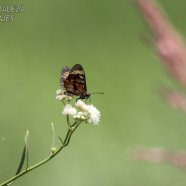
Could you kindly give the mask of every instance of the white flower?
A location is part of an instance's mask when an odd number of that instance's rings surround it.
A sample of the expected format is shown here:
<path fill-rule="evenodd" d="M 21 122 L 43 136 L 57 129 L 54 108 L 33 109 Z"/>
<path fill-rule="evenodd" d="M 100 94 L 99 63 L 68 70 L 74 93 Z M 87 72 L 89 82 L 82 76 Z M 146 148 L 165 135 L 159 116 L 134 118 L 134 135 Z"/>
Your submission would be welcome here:
<path fill-rule="evenodd" d="M 82 120 L 86 120 L 85 116 L 83 114 L 81 117 Z"/>
<path fill-rule="evenodd" d="M 83 112 L 78 112 L 76 118 L 81 118 L 83 120 L 87 121 L 89 123 L 94 123 L 92 124 L 97 125 L 100 121 L 100 117 L 101 115 L 99 110 L 97 110 L 97 108 L 92 105 L 89 105 L 82 101 L 83 100 L 78 100 L 75 105 L 78 111 L 79 110 Z"/>
<path fill-rule="evenodd" d="M 94 125 L 98 125 L 99 121 L 100 123 L 100 118 L 101 114 L 99 110 L 95 107 L 92 105 L 87 105 L 87 110 L 90 115 L 90 118 L 88 120 L 89 123 L 93 123 Z"/>
<path fill-rule="evenodd" d="M 56 100 L 61 101 L 64 99 L 64 95 L 56 95 Z"/>
<path fill-rule="evenodd" d="M 62 95 L 63 94 L 61 89 L 59 89 L 56 91 L 56 95 Z"/>
<path fill-rule="evenodd" d="M 65 105 L 64 109 L 62 113 L 65 115 L 69 115 L 73 117 L 75 119 L 79 119 L 77 120 L 83 121 L 87 123 L 91 123 L 97 126 L 100 121 L 101 114 L 99 110 L 95 107 L 92 105 L 87 104 L 81 100 L 79 100 L 75 103 L 75 107 L 73 107 L 69 104 Z"/>
<path fill-rule="evenodd" d="M 66 100 L 67 101 L 72 99 L 72 96 L 71 96 L 64 94 L 64 92 L 60 89 L 59 88 L 56 92 L 56 100 L 61 101 Z"/>
<path fill-rule="evenodd" d="M 65 100 L 69 100 L 69 102 L 72 98 L 72 96 L 65 95 Z"/>
<path fill-rule="evenodd" d="M 56 150 L 57 150 L 56 147 L 51 147 L 51 153 L 54 154 L 55 154 Z"/>
<path fill-rule="evenodd" d="M 77 112 L 76 108 L 72 107 L 70 104 L 67 104 L 67 106 L 66 104 L 62 113 L 65 115 L 75 116 L 77 113 Z"/>
<path fill-rule="evenodd" d="M 88 116 L 88 113 L 87 112 L 81 112 L 81 111 L 76 113 L 73 117 L 74 117 L 75 119 L 81 119 L 82 121 L 86 121 L 89 116 Z M 88 116 L 88 117 L 87 116 Z"/>
<path fill-rule="evenodd" d="M 75 105 L 78 110 L 87 111 L 87 106 L 82 100 L 78 100 Z"/>

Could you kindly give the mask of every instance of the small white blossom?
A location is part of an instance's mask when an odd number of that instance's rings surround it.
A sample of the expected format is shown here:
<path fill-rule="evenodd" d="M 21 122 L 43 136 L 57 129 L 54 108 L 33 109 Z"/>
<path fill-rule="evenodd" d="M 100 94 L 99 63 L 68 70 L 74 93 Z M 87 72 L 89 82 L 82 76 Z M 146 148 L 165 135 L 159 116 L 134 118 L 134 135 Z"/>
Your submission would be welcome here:
<path fill-rule="evenodd" d="M 73 107 L 69 104 L 67 104 L 67 106 L 66 104 L 62 113 L 65 115 L 69 115 L 72 116 L 76 115 L 77 111 L 76 108 Z"/>
<path fill-rule="evenodd" d="M 82 117 L 78 114 L 77 114 L 75 115 L 74 116 L 75 119 L 80 119 Z"/>
<path fill-rule="evenodd" d="M 72 96 L 71 96 L 64 94 L 64 92 L 60 89 L 59 88 L 56 92 L 56 100 L 61 101 L 66 100 L 67 101 L 72 99 Z"/>
<path fill-rule="evenodd" d="M 72 96 L 66 96 L 66 100 L 72 100 Z"/>
<path fill-rule="evenodd" d="M 98 125 L 99 121 L 100 123 L 100 119 L 101 115 L 100 112 L 97 108 L 92 105 L 87 104 L 81 100 L 79 100 L 75 103 L 75 107 L 73 107 L 69 104 L 65 105 L 63 112 L 64 115 L 69 115 L 73 117 L 75 119 L 77 119 L 85 122 L 95 124 L 93 125 Z"/>
<path fill-rule="evenodd" d="M 83 112 L 78 112 L 77 114 L 81 116 L 83 115 Z"/>
<path fill-rule="evenodd" d="M 63 94 L 61 89 L 59 89 L 56 91 L 56 95 L 62 95 Z"/>
<path fill-rule="evenodd" d="M 78 100 L 75 105 L 77 110 L 80 110 L 77 114 L 76 118 L 79 118 L 89 123 L 94 123 L 92 124 L 97 125 L 100 121 L 100 117 L 101 115 L 99 110 L 97 110 L 97 108 L 92 105 L 89 105 L 82 101 L 83 100 Z"/>
<path fill-rule="evenodd" d="M 57 150 L 56 147 L 51 147 L 51 153 L 54 154 L 55 154 L 56 150 Z"/>
<path fill-rule="evenodd" d="M 78 110 L 87 111 L 87 106 L 82 100 L 78 100 L 75 105 Z"/>
<path fill-rule="evenodd" d="M 98 125 L 98 124 L 100 121 L 101 114 L 99 110 L 95 107 L 92 105 L 87 105 L 88 111 L 89 115 L 90 113 L 90 117 L 89 120 L 90 118 L 90 123 L 93 123 L 94 125 Z"/>
<path fill-rule="evenodd" d="M 85 116 L 82 115 L 81 118 L 82 120 L 86 120 Z"/>
<path fill-rule="evenodd" d="M 56 100 L 61 101 L 64 99 L 64 95 L 56 95 Z"/>

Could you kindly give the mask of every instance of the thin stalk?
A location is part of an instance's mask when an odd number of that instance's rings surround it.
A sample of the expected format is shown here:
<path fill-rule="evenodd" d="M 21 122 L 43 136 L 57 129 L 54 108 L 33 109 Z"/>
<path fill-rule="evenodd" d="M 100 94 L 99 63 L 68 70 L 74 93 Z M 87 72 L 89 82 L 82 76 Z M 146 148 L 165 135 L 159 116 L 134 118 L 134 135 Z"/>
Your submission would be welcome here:
<path fill-rule="evenodd" d="M 12 177 L 4 182 L 0 184 L 0 186 L 6 186 L 20 177 L 35 169 L 48 162 L 55 157 L 58 153 L 62 151 L 62 149 L 68 145 L 70 141 L 72 135 L 75 130 L 76 130 L 80 123 L 76 123 L 78 124 L 76 125 L 72 128 L 73 127 L 69 127 L 63 144 L 60 146 L 58 150 L 50 155 L 46 158 L 34 165 L 26 168 L 26 169 L 22 171 L 18 174 Z"/>
<path fill-rule="evenodd" d="M 69 128 L 71 126 L 70 121 L 69 115 L 67 115 L 67 122 Z"/>

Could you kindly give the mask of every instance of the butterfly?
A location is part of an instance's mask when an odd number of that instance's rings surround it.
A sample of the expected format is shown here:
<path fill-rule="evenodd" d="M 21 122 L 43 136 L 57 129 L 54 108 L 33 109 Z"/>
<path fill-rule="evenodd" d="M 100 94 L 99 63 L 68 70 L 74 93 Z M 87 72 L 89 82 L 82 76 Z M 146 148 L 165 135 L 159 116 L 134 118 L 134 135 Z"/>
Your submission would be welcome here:
<path fill-rule="evenodd" d="M 90 97 L 90 95 L 87 91 L 86 81 L 85 74 L 83 67 L 79 64 L 75 64 L 71 69 L 69 67 L 65 67 L 63 68 L 61 73 L 60 84 L 65 90 L 65 94 L 70 95 L 74 95 L 79 96 L 79 99 L 86 99 Z"/>
<path fill-rule="evenodd" d="M 78 100 L 79 99 L 88 99 L 90 96 L 90 93 L 87 92 L 87 90 L 85 74 L 83 67 L 79 64 L 75 64 L 72 68 L 66 67 L 66 66 L 63 68 L 62 69 L 60 81 L 60 84 L 63 88 L 64 86 L 65 92 L 63 92 L 67 95 L 74 96 L 72 95 L 79 96 Z M 95 94 L 96 93 L 91 93 L 91 94 Z M 104 94 L 102 93 L 97 93 L 100 94 Z"/>

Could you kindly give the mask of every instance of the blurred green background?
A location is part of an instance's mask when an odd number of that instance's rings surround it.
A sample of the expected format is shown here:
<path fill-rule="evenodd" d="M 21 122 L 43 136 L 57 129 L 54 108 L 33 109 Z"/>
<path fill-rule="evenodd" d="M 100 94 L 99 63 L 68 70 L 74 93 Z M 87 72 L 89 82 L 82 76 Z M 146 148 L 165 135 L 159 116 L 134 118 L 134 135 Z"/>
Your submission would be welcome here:
<path fill-rule="evenodd" d="M 104 92 L 104 95 L 92 95 L 91 101 L 102 113 L 101 124 L 96 127 L 89 125 L 82 125 L 73 136 L 70 145 L 58 156 L 54 160 L 16 181 L 13 186 L 53 185 L 58 186 L 93 186 L 97 185 L 104 186 L 157 186 L 182 186 L 186 184 L 186 171 L 168 163 L 158 164 L 150 164 L 145 162 L 133 161 L 130 155 L 130 149 L 138 145 L 142 145 L 146 147 L 162 147 L 169 150 L 186 149 L 186 115 L 169 107 L 162 99 L 158 92 L 159 84 L 164 84 L 170 87 L 177 87 L 175 81 L 171 79 L 162 65 L 153 53 L 152 47 L 143 41 L 143 34 L 148 34 L 148 30 L 134 4 L 128 0 L 60 0 L 42 0 L 38 1 L 12 0 L 0 0 L 0 4 L 13 5 L 20 4 L 25 6 L 26 12 L 14 14 L 14 22 L 0 22 L 0 84 L 1 88 L 0 95 L 0 183 L 14 175 L 20 158 L 26 130 L 30 130 L 30 163 L 34 164 L 49 155 L 52 136 L 50 122 L 54 123 L 57 135 L 64 136 L 66 131 L 66 119 L 61 115 L 62 105 L 55 100 L 55 93 L 59 86 L 59 80 L 62 66 L 72 66 L 77 63 L 83 64 L 86 74 L 88 92 L 99 91 Z M 167 12 L 172 22 L 182 34 L 186 35 L 185 13 L 186 5 L 185 0 L 174 1 L 166 0 L 158 0 Z"/>

